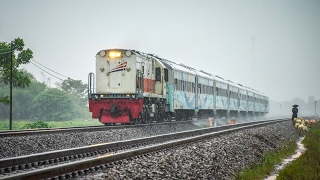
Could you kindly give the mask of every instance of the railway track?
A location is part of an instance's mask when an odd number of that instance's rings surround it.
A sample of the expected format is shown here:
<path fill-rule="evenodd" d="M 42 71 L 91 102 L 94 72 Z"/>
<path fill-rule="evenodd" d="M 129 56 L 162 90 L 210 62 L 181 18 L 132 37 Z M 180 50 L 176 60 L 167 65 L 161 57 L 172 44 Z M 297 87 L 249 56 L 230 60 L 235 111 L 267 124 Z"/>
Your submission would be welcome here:
<path fill-rule="evenodd" d="M 0 131 L 0 138 L 2 137 L 15 136 L 23 136 L 39 134 L 59 133 L 70 132 L 86 132 L 101 131 L 113 129 L 119 129 L 132 128 L 141 127 L 152 126 L 163 125 L 181 123 L 190 123 L 191 121 L 189 120 L 187 121 L 175 121 L 160 123 L 137 124 L 131 125 L 123 125 L 107 126 L 103 125 L 99 126 L 76 127 L 64 128 L 54 128 L 34 129 L 20 130 L 16 130 Z"/>
<path fill-rule="evenodd" d="M 262 121 L 239 124 L 194 130 L 155 136 L 145 138 L 107 143 L 93 145 L 79 148 L 75 148 L 49 152 L 11 158 L 0 159 L 0 169 L 2 173 L 7 173 L 7 175 L 0 178 L 1 179 L 34 179 L 55 178 L 59 179 L 77 177 L 112 165 L 112 164 L 124 159 L 139 157 L 154 152 L 178 146 L 185 144 L 210 138 L 236 131 L 240 131 L 245 129 L 268 125 L 274 123 L 278 123 L 283 121 L 287 121 L 290 119 L 273 119 L 275 120 Z"/>

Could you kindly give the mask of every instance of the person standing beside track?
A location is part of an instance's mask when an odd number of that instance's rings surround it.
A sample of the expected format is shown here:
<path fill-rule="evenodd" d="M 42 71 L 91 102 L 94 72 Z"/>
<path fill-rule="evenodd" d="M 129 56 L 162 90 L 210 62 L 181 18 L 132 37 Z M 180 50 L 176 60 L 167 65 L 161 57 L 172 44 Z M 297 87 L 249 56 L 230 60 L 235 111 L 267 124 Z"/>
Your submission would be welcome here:
<path fill-rule="evenodd" d="M 292 110 L 292 114 L 293 112 L 292 117 L 292 121 L 294 125 L 294 118 L 297 118 L 298 111 L 298 107 L 297 109 L 298 105 L 296 104 L 294 104 Z"/>

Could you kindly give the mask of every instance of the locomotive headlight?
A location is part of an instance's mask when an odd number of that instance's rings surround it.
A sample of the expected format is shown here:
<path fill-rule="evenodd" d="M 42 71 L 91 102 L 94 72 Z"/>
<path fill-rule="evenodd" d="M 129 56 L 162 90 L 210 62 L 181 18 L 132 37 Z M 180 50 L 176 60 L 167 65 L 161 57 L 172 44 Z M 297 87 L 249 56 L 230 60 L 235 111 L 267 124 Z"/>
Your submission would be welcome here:
<path fill-rule="evenodd" d="M 97 99 L 100 97 L 98 95 L 94 95 L 94 98 Z"/>
<path fill-rule="evenodd" d="M 122 55 L 121 51 L 110 51 L 108 54 L 109 57 L 112 58 L 118 58 L 122 57 Z"/>

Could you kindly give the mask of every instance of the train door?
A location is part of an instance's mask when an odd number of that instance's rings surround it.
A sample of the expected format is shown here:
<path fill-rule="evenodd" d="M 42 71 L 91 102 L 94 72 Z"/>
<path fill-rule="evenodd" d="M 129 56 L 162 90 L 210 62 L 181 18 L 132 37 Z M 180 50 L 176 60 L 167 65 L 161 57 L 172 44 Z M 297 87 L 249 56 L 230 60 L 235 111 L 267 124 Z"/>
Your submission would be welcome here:
<path fill-rule="evenodd" d="M 245 101 L 246 105 L 245 103 L 246 109 L 246 114 L 249 110 L 249 97 L 247 88 L 245 92 L 246 94 L 246 103 Z"/>
<path fill-rule="evenodd" d="M 227 84 L 227 117 L 229 117 L 230 107 L 231 104 L 230 99 L 231 91 L 230 86 L 231 85 Z"/>
<path fill-rule="evenodd" d="M 199 110 L 198 105 L 198 104 L 200 97 L 200 93 L 199 95 L 200 91 L 200 88 L 198 82 L 198 78 L 199 77 L 195 76 L 195 111 L 197 114 Z"/>
<path fill-rule="evenodd" d="M 163 68 L 157 67 L 155 69 L 155 94 L 162 94 L 163 92 Z"/>
<path fill-rule="evenodd" d="M 215 114 L 216 112 L 216 98 L 217 94 L 216 87 L 216 82 L 214 79 L 213 84 L 213 108 Z"/>
<path fill-rule="evenodd" d="M 256 108 L 256 97 L 255 93 L 251 93 L 253 94 L 253 111 L 255 114 Z"/>
<path fill-rule="evenodd" d="M 122 62 L 122 60 L 120 59 L 118 60 L 109 60 L 109 76 L 108 74 L 109 80 L 109 88 L 114 89 L 118 89 L 122 87 L 122 72 L 125 68 L 127 64 L 127 62 Z"/>
<path fill-rule="evenodd" d="M 241 97 L 240 88 L 238 88 L 237 91 L 237 106 L 238 110 L 237 108 L 238 112 L 240 112 L 240 105 Z"/>

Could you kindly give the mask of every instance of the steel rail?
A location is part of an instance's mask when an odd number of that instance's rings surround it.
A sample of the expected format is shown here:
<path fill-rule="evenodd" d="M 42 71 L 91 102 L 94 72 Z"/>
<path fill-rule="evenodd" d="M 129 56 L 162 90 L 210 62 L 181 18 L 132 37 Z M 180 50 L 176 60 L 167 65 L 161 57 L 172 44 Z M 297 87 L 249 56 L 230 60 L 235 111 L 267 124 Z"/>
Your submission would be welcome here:
<path fill-rule="evenodd" d="M 52 151 L 21 156 L 9 158 L 0 159 L 0 168 L 4 168 L 11 167 L 23 164 L 38 162 L 55 159 L 63 157 L 67 157 L 79 155 L 92 153 L 106 150 L 107 149 L 113 149 L 139 144 L 147 143 L 151 141 L 155 141 L 172 137 L 179 138 L 185 136 L 199 134 L 211 133 L 212 132 L 219 131 L 236 127 L 239 127 L 257 123 L 266 122 L 271 122 L 269 121 L 256 121 L 252 122 L 237 124 L 206 128 L 186 131 L 179 132 L 160 135 L 143 138 L 139 138 L 132 140 L 117 141 L 108 143 L 104 143 L 96 144 L 88 146 Z M 282 121 L 283 119 L 272 120 L 275 121 Z"/>
<path fill-rule="evenodd" d="M 179 138 L 190 135 L 211 133 L 212 132 L 224 130 L 232 128 L 245 126 L 258 123 L 273 122 L 283 121 L 285 119 L 276 119 L 278 120 L 266 121 L 259 121 L 237 124 L 229 125 L 199 129 L 179 132 L 160 135 L 143 138 L 139 138 L 131 140 L 118 141 L 107 143 L 96 144 L 88 146 L 52 151 L 21 156 L 9 158 L 0 159 L 0 168 L 4 168 L 11 167 L 23 164 L 38 162 L 55 159 L 63 157 L 68 157 L 72 156 L 92 153 L 102 151 L 108 149 L 112 149 L 129 146 L 137 144 L 141 144 L 168 138 L 172 137 Z"/>
<path fill-rule="evenodd" d="M 71 132 L 71 131 L 75 132 L 79 131 L 82 132 L 93 131 L 106 130 L 113 129 L 117 129 L 134 128 L 139 127 L 154 126 L 171 124 L 182 123 L 189 123 L 192 121 L 169 121 L 171 122 L 157 123 L 140 124 L 128 125 L 123 125 L 107 126 L 101 125 L 103 126 L 93 126 L 79 127 L 59 128 L 48 128 L 38 129 L 18 130 L 0 131 L 0 139 L 1 137 L 14 136 L 22 136 L 38 134 L 45 133 L 54 133 Z"/>
<path fill-rule="evenodd" d="M 13 158 L 3 159 L 0 162 L 0 164 L 4 164 L 8 167 L 9 163 L 14 166 L 14 165 L 22 164 L 29 161 L 28 158 L 38 158 L 38 160 L 42 161 L 46 158 L 53 159 L 66 153 L 70 155 L 74 155 L 79 152 L 86 153 L 94 151 L 98 151 L 102 149 L 109 148 L 112 146 L 117 147 L 146 142 L 158 139 L 163 139 L 170 136 L 176 136 L 183 137 L 183 135 L 192 134 L 197 136 L 190 137 L 180 140 L 176 140 L 152 146 L 140 148 L 135 150 L 131 150 L 113 154 L 108 154 L 85 160 L 67 163 L 51 167 L 27 172 L 19 174 L 0 178 L 1 179 L 27 179 L 29 178 L 34 179 L 39 179 L 52 177 L 70 173 L 93 167 L 95 167 L 112 162 L 136 156 L 177 146 L 188 143 L 205 139 L 213 136 L 217 136 L 232 132 L 233 131 L 237 131 L 258 126 L 261 126 L 284 121 L 288 121 L 290 119 L 277 119 L 279 120 L 265 121 L 251 122 L 247 123 L 230 125 L 213 128 L 208 128 L 197 130 L 187 131 L 162 135 L 141 139 L 122 141 L 111 143 L 106 143 L 101 145 L 97 145 L 84 147 L 58 151 L 38 154 L 27 156 Z M 14 160 L 8 160 L 10 159 L 16 159 Z M 26 158 L 24 163 L 24 158 Z"/>

